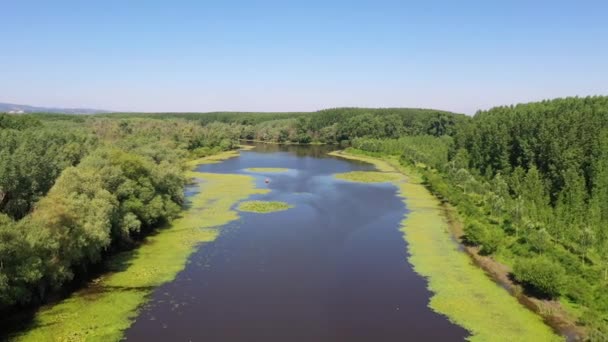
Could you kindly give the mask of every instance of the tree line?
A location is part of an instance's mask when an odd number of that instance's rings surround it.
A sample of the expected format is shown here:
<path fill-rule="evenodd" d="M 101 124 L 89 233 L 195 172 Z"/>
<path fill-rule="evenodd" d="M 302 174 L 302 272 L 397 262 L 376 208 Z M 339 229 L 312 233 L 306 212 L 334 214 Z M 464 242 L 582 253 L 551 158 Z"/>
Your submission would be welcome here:
<path fill-rule="evenodd" d="M 221 123 L 231 125 L 241 130 L 237 137 L 244 140 L 252 140 L 277 143 L 296 143 L 305 144 L 312 143 L 341 144 L 347 147 L 350 140 L 358 137 L 395 138 L 403 136 L 427 134 L 435 136 L 452 135 L 460 123 L 467 121 L 467 117 L 448 112 L 428 109 L 398 108 L 333 108 L 310 113 L 279 113 L 220 112 L 204 113 L 120 113 L 98 115 L 95 117 L 118 118 L 139 118 L 163 120 L 181 119 L 198 122 L 204 126 L 216 123 Z M 53 117 L 65 119 L 65 115 L 53 115 Z"/>

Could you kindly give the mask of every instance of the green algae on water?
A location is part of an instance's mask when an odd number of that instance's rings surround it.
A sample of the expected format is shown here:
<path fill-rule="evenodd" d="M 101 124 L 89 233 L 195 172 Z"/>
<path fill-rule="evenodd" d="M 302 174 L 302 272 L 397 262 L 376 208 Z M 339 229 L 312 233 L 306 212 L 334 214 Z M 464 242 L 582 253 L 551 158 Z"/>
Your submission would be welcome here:
<path fill-rule="evenodd" d="M 389 163 L 383 160 L 378 159 L 370 157 L 363 155 L 356 155 L 348 153 L 345 151 L 335 151 L 328 153 L 328 155 L 350 160 L 365 162 L 374 165 L 378 171 L 385 172 L 394 172 L 395 168 Z"/>
<path fill-rule="evenodd" d="M 335 174 L 334 176 L 339 179 L 344 180 L 355 182 L 371 183 L 390 182 L 396 181 L 404 178 L 401 174 L 394 172 L 388 172 L 366 171 L 351 171 L 353 172 L 341 173 Z"/>
<path fill-rule="evenodd" d="M 149 295 L 155 287 L 172 280 L 184 268 L 188 258 L 198 244 L 213 241 L 219 234 L 218 227 L 239 218 L 238 213 L 231 209 L 236 203 L 252 195 L 267 193 L 268 189 L 256 189 L 254 178 L 247 175 L 217 174 L 194 172 L 188 172 L 187 175 L 198 180 L 195 184 L 200 190 L 190 198 L 190 207 L 182 212 L 182 216 L 174 221 L 167 227 L 148 237 L 139 248 L 113 256 L 108 263 L 111 272 L 94 281 L 88 288 L 74 293 L 71 297 L 56 304 L 41 308 L 37 313 L 30 329 L 12 338 L 17 341 L 118 341 L 137 316 L 138 310 L 147 300 Z"/>
<path fill-rule="evenodd" d="M 254 148 L 254 146 L 244 145 L 238 145 L 238 150 L 232 150 L 224 151 L 208 156 L 190 160 L 185 163 L 186 167 L 190 169 L 194 168 L 199 165 L 210 164 L 214 164 L 219 163 L 225 160 L 236 157 L 240 155 L 239 151 L 243 151 L 250 150 Z"/>
<path fill-rule="evenodd" d="M 210 164 L 215 164 L 231 158 L 239 156 L 239 150 L 230 150 L 228 151 L 220 152 L 220 153 L 209 156 L 191 160 L 185 163 L 188 168 L 193 168 L 199 165 Z"/>
<path fill-rule="evenodd" d="M 441 210 L 440 203 L 422 184 L 419 176 L 406 168 L 391 165 L 395 160 L 388 158 L 390 162 L 365 156 L 360 159 L 358 155 L 341 153 L 333 155 L 370 162 L 385 171 L 395 170 L 406 171 L 408 182 L 394 181 L 409 211 L 402 222 L 401 229 L 408 244 L 408 260 L 413 266 L 416 272 L 427 279 L 429 288 L 433 293 L 429 305 L 434 311 L 446 315 L 449 320 L 467 329 L 472 334 L 468 339 L 472 341 L 559 341 L 564 339 L 557 335 L 542 321 L 541 317 L 527 309 L 505 290 L 494 282 L 479 268 L 472 263 L 470 257 L 458 249 L 458 245 L 452 240 L 447 222 Z"/>
<path fill-rule="evenodd" d="M 240 203 L 237 209 L 240 211 L 248 212 L 263 213 L 267 213 L 287 210 L 288 209 L 293 208 L 293 206 L 288 204 L 284 202 L 270 201 L 246 201 Z"/>
<path fill-rule="evenodd" d="M 262 173 L 278 173 L 290 171 L 289 170 L 288 168 L 282 168 L 262 167 L 256 167 L 254 168 L 250 168 L 244 169 L 249 172 Z"/>

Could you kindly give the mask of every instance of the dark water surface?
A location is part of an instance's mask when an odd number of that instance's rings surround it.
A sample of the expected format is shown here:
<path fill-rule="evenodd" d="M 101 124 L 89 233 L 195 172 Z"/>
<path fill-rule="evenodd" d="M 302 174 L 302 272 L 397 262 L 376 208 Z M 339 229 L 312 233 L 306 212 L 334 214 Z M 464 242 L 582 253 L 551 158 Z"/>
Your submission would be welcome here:
<path fill-rule="evenodd" d="M 267 214 L 241 213 L 241 219 L 221 228 L 221 234 L 216 241 L 203 245 L 191 257 L 187 266 L 174 281 L 158 288 L 125 337 L 130 341 L 442 341 L 461 341 L 468 333 L 427 307 L 430 295 L 425 280 L 415 273 L 407 261 L 406 244 L 399 231 L 399 224 L 407 210 L 391 184 L 361 184 L 335 180 L 331 174 L 359 170 L 372 170 L 373 166 L 325 156 L 326 148 L 260 145 L 250 152 L 242 152 L 241 156 L 221 163 L 201 166 L 199 171 L 219 173 L 248 173 L 243 169 L 251 167 L 289 167 L 289 172 L 269 175 L 254 174 L 260 187 L 267 187 L 272 190 L 269 194 L 254 196 L 253 199 L 286 201 L 296 207 L 286 211 Z M 270 177 L 271 184 L 264 184 L 265 177 Z"/>

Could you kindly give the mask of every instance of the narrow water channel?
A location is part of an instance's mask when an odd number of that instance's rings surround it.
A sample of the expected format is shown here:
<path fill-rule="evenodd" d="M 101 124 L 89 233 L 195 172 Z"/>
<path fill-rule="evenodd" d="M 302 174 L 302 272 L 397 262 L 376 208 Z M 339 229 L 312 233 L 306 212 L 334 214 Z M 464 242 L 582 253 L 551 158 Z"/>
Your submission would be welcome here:
<path fill-rule="evenodd" d="M 329 157 L 325 147 L 307 147 L 260 145 L 253 150 L 242 152 L 240 156 L 218 164 L 202 165 L 197 169 L 202 172 L 252 174 L 260 187 L 267 187 L 273 191 L 253 199 L 284 201 L 295 207 L 285 211 L 265 214 L 241 213 L 241 219 L 222 228 L 220 237 L 213 242 L 203 245 L 192 255 L 186 268 L 174 281 L 156 289 L 151 299 L 126 334 L 128 341 L 400 341 L 463 340 L 468 332 L 427 308 L 430 295 L 425 280 L 415 273 L 407 261 L 407 246 L 399 230 L 399 224 L 407 210 L 392 184 L 363 184 L 336 180 L 331 174 L 359 170 L 372 170 L 371 165 Z M 244 169 L 253 167 L 270 167 L 289 168 L 287 172 L 271 174 L 253 174 Z M 270 178 L 269 185 L 264 182 L 266 177 Z"/>

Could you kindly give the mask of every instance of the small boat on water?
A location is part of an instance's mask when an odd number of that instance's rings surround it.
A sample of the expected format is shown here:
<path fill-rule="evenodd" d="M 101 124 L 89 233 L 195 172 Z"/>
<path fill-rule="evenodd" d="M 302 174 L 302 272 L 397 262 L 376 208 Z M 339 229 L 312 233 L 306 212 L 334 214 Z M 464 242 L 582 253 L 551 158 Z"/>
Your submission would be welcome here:
<path fill-rule="evenodd" d="M 269 184 L 270 183 L 270 179 L 268 178 L 266 178 L 265 181 L 266 184 Z"/>

